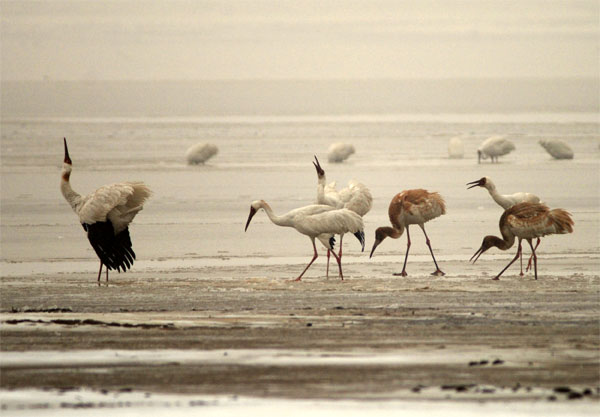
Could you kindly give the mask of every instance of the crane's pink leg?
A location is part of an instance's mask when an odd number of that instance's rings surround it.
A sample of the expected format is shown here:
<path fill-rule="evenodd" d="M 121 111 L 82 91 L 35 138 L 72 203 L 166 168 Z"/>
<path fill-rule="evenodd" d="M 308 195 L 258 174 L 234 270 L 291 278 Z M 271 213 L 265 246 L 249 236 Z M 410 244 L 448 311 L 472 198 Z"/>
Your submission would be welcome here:
<path fill-rule="evenodd" d="M 521 243 L 521 239 L 519 239 L 518 248 L 518 249 L 517 253 L 513 259 L 497 276 L 492 279 L 494 280 L 499 280 L 499 278 L 517 259 L 521 254 L 522 250 Z"/>
<path fill-rule="evenodd" d="M 534 268 L 534 272 L 535 280 L 537 280 L 537 256 L 535 252 L 535 249 L 532 244 L 531 239 L 528 239 L 528 242 L 532 250 L 532 254 L 530 258 L 533 257 Z M 539 237 L 538 239 L 538 245 L 539 243 Z M 537 248 L 537 243 L 536 246 Z"/>
<path fill-rule="evenodd" d="M 407 276 L 407 274 L 405 270 L 410 246 L 411 246 L 411 243 L 409 231 L 409 226 L 406 227 L 407 237 L 407 246 L 404 263 L 403 269 L 401 273 L 396 273 L 392 274 L 395 276 Z"/>
<path fill-rule="evenodd" d="M 520 261 L 520 274 L 518 275 L 522 276 L 524 275 L 523 270 L 523 263 L 522 258 L 522 254 L 521 252 Z"/>
<path fill-rule="evenodd" d="M 444 276 L 445 274 L 439 267 L 434 256 L 432 248 L 430 244 L 430 241 L 426 233 L 425 229 L 423 225 L 420 225 L 423 231 L 426 238 L 426 243 L 429 248 L 431 254 L 435 265 L 436 267 L 436 271 L 435 271 L 430 275 L 439 276 Z"/>
<path fill-rule="evenodd" d="M 339 275 L 340 275 L 342 282 L 343 280 L 343 276 L 341 262 L 341 255 L 339 258 L 332 250 L 332 254 L 336 260 L 338 264 L 339 271 Z M 340 243 L 341 245 L 341 242 Z"/>
<path fill-rule="evenodd" d="M 314 251 L 314 255 L 312 259 L 304 270 L 300 275 L 299 277 L 294 280 L 295 281 L 300 281 L 305 272 L 306 272 L 315 260 L 317 259 L 318 255 L 314 239 L 312 239 L 312 242 Z"/>
<path fill-rule="evenodd" d="M 329 267 L 330 259 L 330 251 L 328 248 L 327 253 L 327 265 L 326 274 L 326 278 L 328 278 Z"/>
<path fill-rule="evenodd" d="M 526 272 L 530 270 L 531 268 L 532 260 L 533 256 L 533 252 L 529 259 L 528 264 L 526 268 Z M 537 238 L 537 242 L 535 248 L 536 249 L 537 249 L 541 241 L 541 239 L 539 238 Z"/>

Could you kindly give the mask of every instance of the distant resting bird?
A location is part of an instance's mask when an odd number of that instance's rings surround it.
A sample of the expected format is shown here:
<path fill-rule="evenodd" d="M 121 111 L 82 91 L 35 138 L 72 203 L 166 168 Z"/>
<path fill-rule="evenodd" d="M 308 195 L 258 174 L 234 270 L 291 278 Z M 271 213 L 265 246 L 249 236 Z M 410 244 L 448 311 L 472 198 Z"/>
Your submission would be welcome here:
<path fill-rule="evenodd" d="M 539 144 L 555 159 L 573 159 L 574 153 L 572 149 L 565 141 L 557 139 L 550 139 L 548 140 L 539 140 Z"/>
<path fill-rule="evenodd" d="M 454 137 L 449 140 L 448 147 L 448 152 L 449 158 L 454 159 L 462 159 L 464 156 L 464 146 L 461 138 L 459 137 Z"/>
<path fill-rule="evenodd" d="M 204 163 L 218 153 L 218 149 L 216 145 L 207 143 L 200 143 L 190 147 L 186 153 L 186 158 L 189 165 L 202 164 Z"/>
<path fill-rule="evenodd" d="M 337 163 L 345 161 L 349 156 L 355 153 L 355 149 L 353 145 L 337 142 L 339 143 L 334 143 L 329 147 L 328 152 L 328 161 L 333 163 Z"/>
<path fill-rule="evenodd" d="M 446 274 L 440 270 L 432 250 L 429 239 L 425 231 L 424 223 L 445 214 L 445 203 L 442 197 L 436 192 L 429 192 L 423 189 L 404 190 L 393 198 L 390 204 L 388 212 L 391 223 L 393 227 L 380 227 L 376 229 L 375 240 L 370 256 L 371 258 L 377 246 L 387 237 L 397 239 L 403 234 L 405 227 L 407 234 L 407 248 L 402 272 L 394 275 L 406 276 L 406 266 L 409 250 L 411 243 L 409 231 L 410 224 L 417 224 L 423 231 L 426 238 L 426 243 L 432 256 L 436 269 L 431 275 L 442 276 Z"/>
<path fill-rule="evenodd" d="M 317 204 L 324 204 L 338 209 L 345 208 L 350 210 L 362 217 L 369 212 L 372 206 L 372 196 L 369 190 L 364 184 L 351 180 L 347 187 L 337 192 L 335 181 L 326 185 L 326 176 L 316 156 L 313 165 L 315 166 L 318 178 L 317 195 Z M 343 233 L 340 238 L 338 258 L 342 259 Z M 328 275 L 330 256 L 330 251 L 328 248 L 327 255 L 327 268 L 326 277 Z"/>
<path fill-rule="evenodd" d="M 470 259 L 474 264 L 482 253 L 494 246 L 502 250 L 506 250 L 513 246 L 516 236 L 518 240 L 518 249 L 516 255 L 502 271 L 492 279 L 497 280 L 516 260 L 522 253 L 521 241 L 525 238 L 531 247 L 534 265 L 535 277 L 537 281 L 537 256 L 531 240 L 552 234 L 561 234 L 572 233 L 574 223 L 569 212 L 562 209 L 555 209 L 551 210 L 543 204 L 525 202 L 515 205 L 508 209 L 502 214 L 499 224 L 502 238 L 491 235 L 485 236 L 481 246 Z"/>
<path fill-rule="evenodd" d="M 541 203 L 540 198 L 533 194 L 526 192 L 519 192 L 508 195 L 502 195 L 498 193 L 495 185 L 489 177 L 483 177 L 479 180 L 467 183 L 469 189 L 479 186 L 487 189 L 490 195 L 496 203 L 506 210 L 518 203 L 526 202 L 531 203 Z M 533 254 L 529 259 L 526 271 L 530 270 Z M 522 259 L 521 255 L 521 270 L 520 275 L 523 276 Z M 538 238 L 535 248 L 537 249 L 540 243 L 540 239 Z"/>
<path fill-rule="evenodd" d="M 509 140 L 501 136 L 494 136 L 489 138 L 482 142 L 478 150 L 478 163 L 490 156 L 492 164 L 494 161 L 498 162 L 498 157 L 505 155 L 516 149 L 514 144 Z"/>
<path fill-rule="evenodd" d="M 330 250 L 338 263 L 339 275 L 343 281 L 341 259 L 333 252 L 335 241 L 334 234 L 353 233 L 364 248 L 364 235 L 362 217 L 348 209 L 338 209 L 325 205 L 310 205 L 295 209 L 280 216 L 276 215 L 268 204 L 263 199 L 252 202 L 245 228 L 245 232 L 257 210 L 263 209 L 274 224 L 285 227 L 292 227 L 300 233 L 309 237 L 313 245 L 314 255 L 312 259 L 304 270 L 294 281 L 299 281 L 318 256 L 315 244 L 315 239 L 319 240 L 324 246 Z"/>
<path fill-rule="evenodd" d="M 78 216 L 92 246 L 100 260 L 100 269 L 97 277 L 99 283 L 103 265 L 106 265 L 106 278 L 108 282 L 108 270 L 115 270 L 124 272 L 132 266 L 136 257 L 132 247 L 128 226 L 139 211 L 143 210 L 143 204 L 152 193 L 147 186 L 141 182 L 122 182 L 101 187 L 91 194 L 83 197 L 72 189 L 69 181 L 72 170 L 72 162 L 69 156 L 66 139 L 64 139 L 64 149 L 65 153 L 61 181 L 61 191 L 64 197 Z"/>

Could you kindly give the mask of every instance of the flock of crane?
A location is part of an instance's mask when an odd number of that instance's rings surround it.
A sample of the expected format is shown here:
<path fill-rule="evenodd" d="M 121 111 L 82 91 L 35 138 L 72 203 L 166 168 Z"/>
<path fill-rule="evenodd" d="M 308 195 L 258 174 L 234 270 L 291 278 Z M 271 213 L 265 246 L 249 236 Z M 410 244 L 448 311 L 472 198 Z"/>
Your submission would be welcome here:
<path fill-rule="evenodd" d="M 98 283 L 105 265 L 107 282 L 109 270 L 125 271 L 133 265 L 135 258 L 128 226 L 152 193 L 143 182 L 125 182 L 103 186 L 87 196 L 83 196 L 74 191 L 70 184 L 72 165 L 65 137 L 64 142 L 64 160 L 61 178 L 61 192 L 79 218 L 93 248 L 100 260 Z M 327 277 L 329 273 L 329 261 L 332 254 L 338 264 L 339 276 L 343 281 L 342 261 L 342 240 L 345 233 L 352 233 L 359 241 L 364 252 L 365 241 L 363 217 L 371 210 L 373 198 L 368 188 L 362 183 L 351 181 L 346 188 L 338 191 L 335 182 L 327 183 L 324 171 L 315 155 L 314 167 L 317 173 L 317 196 L 316 203 L 292 210 L 282 215 L 276 215 L 265 200 L 258 200 L 251 203 L 250 212 L 245 227 L 246 231 L 255 214 L 262 209 L 273 223 L 280 226 L 293 228 L 311 239 L 314 252 L 311 261 L 295 280 L 299 281 L 318 256 L 315 240 L 319 240 L 327 249 Z M 518 247 L 516 255 L 504 269 L 492 279 L 497 280 L 522 254 L 522 239 L 526 240 L 532 249 L 526 271 L 530 270 L 533 259 L 533 269 L 537 281 L 537 260 L 536 251 L 541 237 L 552 234 L 572 233 L 574 223 L 569 213 L 562 209 L 549 209 L 536 195 L 521 192 L 510 195 L 500 195 L 490 178 L 484 177 L 479 180 L 468 183 L 468 188 L 483 187 L 487 189 L 493 200 L 505 209 L 499 224 L 502 237 L 485 236 L 481 246 L 471 258 L 474 264 L 481 254 L 493 247 L 508 251 L 518 237 Z M 407 276 L 406 265 L 411 244 L 409 226 L 417 225 L 422 229 L 436 269 L 431 275 L 441 276 L 445 275 L 436 261 L 424 224 L 446 213 L 445 202 L 440 194 L 422 189 L 412 189 L 400 192 L 392 198 L 388 211 L 391 227 L 378 227 L 375 232 L 375 240 L 370 253 L 370 258 L 385 238 L 398 239 L 406 228 L 407 245 L 402 272 L 393 275 Z M 340 236 L 338 254 L 334 250 L 336 234 Z M 531 240 L 538 238 L 534 248 Z M 523 267 L 521 258 L 521 276 Z"/>

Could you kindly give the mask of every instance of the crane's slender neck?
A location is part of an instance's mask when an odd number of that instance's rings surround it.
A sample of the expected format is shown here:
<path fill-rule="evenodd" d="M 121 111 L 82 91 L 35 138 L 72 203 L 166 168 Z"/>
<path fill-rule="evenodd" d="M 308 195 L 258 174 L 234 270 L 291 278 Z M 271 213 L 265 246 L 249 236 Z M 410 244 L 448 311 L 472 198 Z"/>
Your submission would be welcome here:
<path fill-rule="evenodd" d="M 385 237 L 390 237 L 394 239 L 401 237 L 404 231 L 404 227 L 400 225 L 400 228 L 384 227 L 382 227 L 378 229 L 382 232 Z"/>
<path fill-rule="evenodd" d="M 504 208 L 509 208 L 512 204 L 512 203 L 509 199 L 502 195 L 498 193 L 494 183 L 489 180 L 487 180 L 485 186 L 491 196 L 497 204 Z"/>
<path fill-rule="evenodd" d="M 326 184 L 326 179 L 325 175 L 321 175 L 323 176 L 318 176 L 317 198 L 317 200 L 318 204 L 325 204 L 325 197 L 324 188 Z"/>
<path fill-rule="evenodd" d="M 503 239 L 500 238 L 496 236 L 489 236 L 490 242 L 491 244 L 501 250 L 506 250 L 510 249 L 513 245 L 515 240 L 515 236 L 513 234 L 507 233 L 505 234 L 503 231 Z"/>
<path fill-rule="evenodd" d="M 71 166 L 67 164 L 63 164 L 63 168 L 61 178 L 61 191 L 64 197 L 71 206 L 73 210 L 77 212 L 77 208 L 81 202 L 81 195 L 73 190 L 70 183 Z"/>
<path fill-rule="evenodd" d="M 290 220 L 288 216 L 285 215 L 281 216 L 276 215 L 271 208 L 267 202 L 261 201 L 261 208 L 263 208 L 270 220 L 275 224 L 280 226 L 289 227 L 294 227 Z"/>

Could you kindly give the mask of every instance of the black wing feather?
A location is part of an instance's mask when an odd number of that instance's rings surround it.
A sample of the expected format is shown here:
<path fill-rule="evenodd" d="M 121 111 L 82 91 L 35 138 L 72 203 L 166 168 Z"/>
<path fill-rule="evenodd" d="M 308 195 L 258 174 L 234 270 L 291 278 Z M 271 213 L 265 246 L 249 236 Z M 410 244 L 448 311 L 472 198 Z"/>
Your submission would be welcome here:
<path fill-rule="evenodd" d="M 114 229 L 111 222 L 107 220 L 106 222 L 98 222 L 91 224 L 83 224 L 84 229 L 87 231 L 88 238 L 94 250 L 101 261 L 109 270 L 125 271 L 133 265 L 135 257 L 129 232 L 128 227 L 115 236 Z"/>

